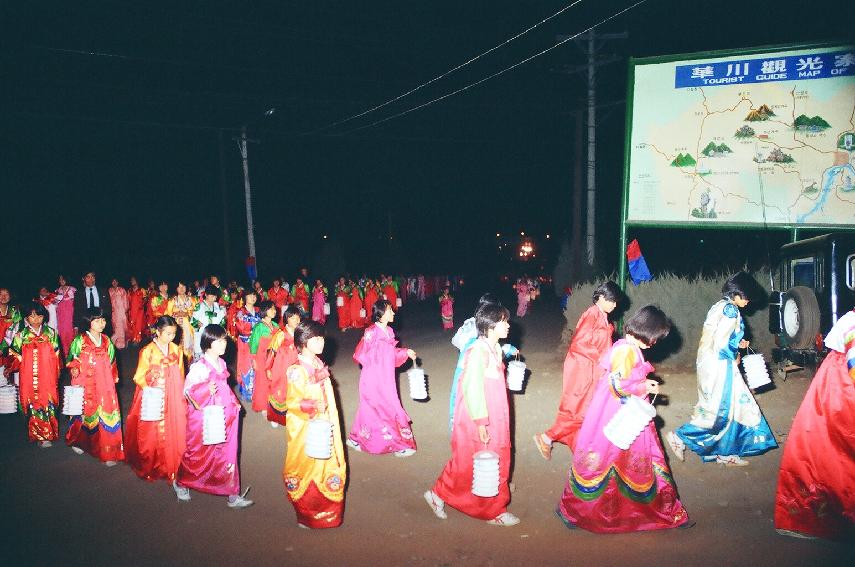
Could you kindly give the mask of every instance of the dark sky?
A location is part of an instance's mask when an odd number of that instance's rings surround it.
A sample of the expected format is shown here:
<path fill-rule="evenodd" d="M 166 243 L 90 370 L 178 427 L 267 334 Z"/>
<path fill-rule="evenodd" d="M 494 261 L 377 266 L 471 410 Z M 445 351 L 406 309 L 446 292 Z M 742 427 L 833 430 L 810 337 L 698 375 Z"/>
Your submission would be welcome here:
<path fill-rule="evenodd" d="M 571 1 L 344 2 L 296 1 L 206 2 L 178 3 L 82 2 L 4 2 L 2 10 L 2 92 L 0 98 L 3 234 L 14 260 L 4 264 L 1 285 L 9 280 L 50 283 L 61 270 L 76 278 L 91 266 L 104 276 L 192 277 L 211 271 L 238 276 L 247 249 L 240 156 L 233 138 L 245 122 L 255 143 L 249 149 L 259 266 L 263 280 L 314 262 L 330 242 L 337 242 L 351 272 L 407 267 L 429 271 L 494 270 L 495 232 L 561 235 L 570 229 L 575 111 L 584 106 L 585 84 L 582 75 L 561 72 L 583 62 L 582 52 L 571 42 L 481 85 L 381 125 L 354 130 L 473 83 L 556 43 L 556 35 L 577 33 L 632 4 L 629 0 L 586 0 L 507 46 L 379 111 L 331 128 L 322 128 L 389 100 L 517 34 Z M 650 0 L 597 29 L 606 32 L 629 32 L 629 39 L 605 47 L 624 59 L 599 69 L 598 170 L 599 248 L 614 257 L 622 179 L 626 57 L 840 39 L 850 37 L 855 9 L 851 2 L 702 2 Z M 230 262 L 225 261 L 219 143 L 222 134 Z"/>

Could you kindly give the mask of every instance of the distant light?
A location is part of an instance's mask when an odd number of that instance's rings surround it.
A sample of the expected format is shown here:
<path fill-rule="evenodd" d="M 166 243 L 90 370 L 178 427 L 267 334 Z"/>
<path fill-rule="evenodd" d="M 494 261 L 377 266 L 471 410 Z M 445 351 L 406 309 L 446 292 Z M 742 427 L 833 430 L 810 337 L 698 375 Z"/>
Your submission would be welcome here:
<path fill-rule="evenodd" d="M 265 111 L 264 115 L 266 116 L 270 116 L 275 113 L 276 109 L 276 107 L 271 107 L 271 108 L 266 111 Z"/>
<path fill-rule="evenodd" d="M 520 233 L 521 236 L 524 236 L 525 234 L 524 230 L 523 232 L 522 230 Z"/>
<path fill-rule="evenodd" d="M 328 237 L 328 235 L 323 235 L 323 239 L 327 239 Z"/>
<path fill-rule="evenodd" d="M 496 237 L 500 237 L 500 233 L 496 233 Z"/>
<path fill-rule="evenodd" d="M 550 234 L 546 234 L 546 238 L 549 239 L 550 239 Z"/>

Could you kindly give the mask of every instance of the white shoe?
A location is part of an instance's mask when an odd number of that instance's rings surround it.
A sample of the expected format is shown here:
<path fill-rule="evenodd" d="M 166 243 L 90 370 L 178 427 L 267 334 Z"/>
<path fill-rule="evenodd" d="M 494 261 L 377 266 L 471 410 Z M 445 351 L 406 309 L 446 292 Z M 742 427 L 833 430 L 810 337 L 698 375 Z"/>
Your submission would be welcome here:
<path fill-rule="evenodd" d="M 247 487 L 242 494 L 237 495 L 229 497 L 227 503 L 228 507 L 237 509 L 244 508 L 254 505 L 254 501 L 245 498 L 251 487 Z"/>
<path fill-rule="evenodd" d="M 179 501 L 186 502 L 191 500 L 190 489 L 181 486 L 177 484 L 177 481 L 173 481 L 172 486 L 174 490 Z"/>
<path fill-rule="evenodd" d="M 45 440 L 47 441 L 42 441 L 39 443 L 39 447 L 42 448 L 47 448 L 52 447 L 52 443 L 53 442 Z"/>
<path fill-rule="evenodd" d="M 511 513 L 509 512 L 504 512 L 492 520 L 487 521 L 488 524 L 493 525 L 503 526 L 507 527 L 516 525 L 520 523 L 520 519 Z"/>
<path fill-rule="evenodd" d="M 118 463 L 118 462 L 113 460 L 109 460 L 104 462 L 105 466 L 110 467 L 116 466 Z"/>
<path fill-rule="evenodd" d="M 748 466 L 750 462 L 741 458 L 737 455 L 727 455 L 723 456 L 719 455 L 721 456 L 716 456 L 716 462 L 720 464 L 724 464 L 725 466 L 738 467 Z"/>
<path fill-rule="evenodd" d="M 684 454 L 686 447 L 684 442 L 678 437 L 674 431 L 669 431 L 666 436 L 666 440 L 669 446 L 679 461 L 684 461 Z"/>
<path fill-rule="evenodd" d="M 444 509 L 445 503 L 431 490 L 429 490 L 424 493 L 423 497 L 428 504 L 435 515 L 440 519 L 447 519 L 447 515 Z"/>
<path fill-rule="evenodd" d="M 280 424 L 276 422 L 271 421 L 270 423 L 269 421 L 271 428 L 275 429 L 280 427 Z"/>
<path fill-rule="evenodd" d="M 349 438 L 346 441 L 346 445 L 351 448 L 352 448 L 357 451 L 362 451 L 361 446 L 355 441 Z"/>
<path fill-rule="evenodd" d="M 267 417 L 267 410 L 263 410 L 260 412 L 262 416 L 266 419 Z"/>
<path fill-rule="evenodd" d="M 394 453 L 395 457 L 407 457 L 411 456 L 416 453 L 416 450 L 411 448 L 401 450 L 397 451 Z"/>
<path fill-rule="evenodd" d="M 80 448 L 75 446 L 71 446 L 71 450 L 76 454 L 79 455 L 81 455 L 85 452 Z"/>

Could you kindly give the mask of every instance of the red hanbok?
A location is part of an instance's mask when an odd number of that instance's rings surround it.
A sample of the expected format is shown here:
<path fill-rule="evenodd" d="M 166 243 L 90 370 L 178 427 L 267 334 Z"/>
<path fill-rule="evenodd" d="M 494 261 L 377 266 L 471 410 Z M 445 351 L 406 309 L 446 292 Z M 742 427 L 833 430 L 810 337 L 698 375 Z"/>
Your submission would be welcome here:
<path fill-rule="evenodd" d="M 58 439 L 58 425 L 56 417 L 56 406 L 58 402 L 58 379 L 60 367 L 59 343 L 58 334 L 44 322 L 39 330 L 33 329 L 28 323 L 14 335 L 9 350 L 7 361 L 11 370 L 19 372 L 19 402 L 23 413 L 28 416 L 28 435 L 31 442 L 52 441 Z"/>
<path fill-rule="evenodd" d="M 397 293 L 392 283 L 391 282 L 386 284 L 383 288 L 383 293 L 386 299 L 390 304 L 393 310 L 393 311 L 397 311 Z"/>
<path fill-rule="evenodd" d="M 146 292 L 140 288 L 128 290 L 128 342 L 134 342 L 139 343 L 142 338 L 146 323 L 145 316 Z"/>
<path fill-rule="evenodd" d="M 87 331 L 75 337 L 70 346 L 67 366 L 72 372 L 71 385 L 84 387 L 84 403 L 82 416 L 72 416 L 66 436 L 66 443 L 70 446 L 76 446 L 102 461 L 121 461 L 125 459 L 122 439 L 121 416 L 115 385 L 118 381 L 118 374 L 115 356 L 115 348 L 109 337 L 102 333 L 100 344 L 96 344 L 92 337 Z"/>
<path fill-rule="evenodd" d="M 279 328 L 275 321 L 268 323 L 263 320 L 254 326 L 248 343 L 250 352 L 253 357 L 253 364 L 255 372 L 255 381 L 252 396 L 252 409 L 257 412 L 265 411 L 267 408 L 270 386 L 269 380 L 267 376 L 268 360 L 268 349 L 274 334 Z"/>
<path fill-rule="evenodd" d="M 267 409 L 267 420 L 282 425 L 286 424 L 288 384 L 287 372 L 288 368 L 297 362 L 298 354 L 294 342 L 293 333 L 285 327 L 276 331 L 271 339 L 268 352 L 267 369 L 269 380 L 269 389 Z"/>
<path fill-rule="evenodd" d="M 362 315 L 363 305 L 362 298 L 358 287 L 354 286 L 352 290 L 348 305 L 350 313 L 351 327 L 359 329 L 364 328 L 366 324 L 366 317 Z"/>
<path fill-rule="evenodd" d="M 600 378 L 602 371 L 598 364 L 599 360 L 612 347 L 613 325 L 609 323 L 607 314 L 595 305 L 591 305 L 581 316 L 575 328 L 563 366 L 563 388 L 557 416 L 553 426 L 544 433 L 551 439 L 567 445 L 571 450 L 574 448 L 576 436 L 582 425 L 583 419 L 593 393 L 595 382 Z"/>
<path fill-rule="evenodd" d="M 827 337 L 826 344 L 832 349 L 815 375 L 794 420 L 785 444 L 780 469 L 775 505 L 774 523 L 776 528 L 810 536 L 844 540 L 855 535 L 855 312 L 850 312 L 839 320 Z M 832 344 L 835 336 L 837 345 Z"/>
<path fill-rule="evenodd" d="M 372 319 L 373 307 L 376 302 L 379 298 L 379 294 L 376 287 L 374 285 L 370 285 L 365 287 L 364 307 L 366 311 L 366 318 L 368 322 Z"/>
<path fill-rule="evenodd" d="M 151 342 L 140 351 L 138 366 L 133 379 L 137 386 L 130 410 L 126 420 L 126 460 L 138 477 L 151 481 L 162 479 L 174 480 L 186 446 L 186 413 L 184 393 L 184 359 L 181 348 L 172 342 L 168 346 L 168 353 L 164 353 L 156 342 Z M 164 411 L 161 421 L 141 421 L 140 416 L 143 390 L 146 386 L 164 389 Z"/>
<path fill-rule="evenodd" d="M 336 286 L 336 301 L 338 320 L 338 325 L 341 330 L 348 329 L 351 325 L 351 319 L 349 305 L 349 290 L 345 287 L 340 287 Z"/>

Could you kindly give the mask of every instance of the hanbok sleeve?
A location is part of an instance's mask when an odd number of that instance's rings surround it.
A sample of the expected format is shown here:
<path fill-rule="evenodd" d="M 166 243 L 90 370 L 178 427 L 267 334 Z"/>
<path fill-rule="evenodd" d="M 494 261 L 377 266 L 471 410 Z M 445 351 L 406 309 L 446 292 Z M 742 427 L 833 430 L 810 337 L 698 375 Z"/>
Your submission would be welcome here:
<path fill-rule="evenodd" d="M 263 323 L 259 322 L 253 326 L 248 343 L 249 350 L 252 355 L 257 354 L 260 339 L 264 336 L 264 331 L 267 327 Z"/>
<path fill-rule="evenodd" d="M 184 391 L 185 397 L 192 407 L 197 410 L 207 405 L 212 396 L 210 391 L 209 382 L 209 371 L 204 363 L 198 362 L 192 365 L 185 380 Z"/>
<path fill-rule="evenodd" d="M 150 357 L 149 353 L 151 348 L 157 348 L 156 346 L 152 347 L 153 343 L 151 343 L 140 351 L 137 368 L 133 377 L 133 381 L 137 384 L 138 387 L 143 388 L 148 386 L 148 382 L 147 378 L 150 368 Z"/>
<path fill-rule="evenodd" d="M 633 377 L 632 369 L 640 362 L 635 348 L 628 344 L 624 344 L 614 348 L 611 354 L 611 359 L 608 376 L 610 391 L 615 397 L 622 398 L 627 397 L 631 395 L 642 396 L 646 393 L 646 385 L 644 381 Z"/>
<path fill-rule="evenodd" d="M 111 374 L 113 378 L 115 383 L 118 383 L 119 377 L 117 365 L 115 347 L 111 339 L 104 334 L 104 338 L 107 342 L 108 359 L 109 359 L 111 366 Z"/>
<path fill-rule="evenodd" d="M 288 413 L 305 420 L 311 419 L 317 415 L 318 411 L 318 402 L 322 400 L 319 394 L 323 391 L 318 388 L 311 388 L 308 379 L 308 373 L 301 365 L 294 365 L 288 369 L 287 373 L 288 377 L 288 387 L 286 399 L 286 408 Z M 315 393 L 313 390 L 319 390 Z"/>
<path fill-rule="evenodd" d="M 489 359 L 483 349 L 475 347 L 469 350 L 461 377 L 461 386 L 463 390 L 463 398 L 469 416 L 476 425 L 489 425 L 489 420 L 484 382 L 486 367 Z"/>
<path fill-rule="evenodd" d="M 72 341 L 69 347 L 69 353 L 67 359 L 67 367 L 70 369 L 79 368 L 80 362 L 79 357 L 82 350 L 83 336 L 78 334 Z"/>
<path fill-rule="evenodd" d="M 734 304 L 727 302 L 723 307 L 721 316 L 718 320 L 716 328 L 714 332 L 713 347 L 718 354 L 720 359 L 726 359 L 735 360 L 738 350 L 738 346 L 744 335 L 744 330 L 738 307 Z"/>

